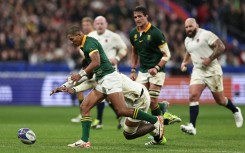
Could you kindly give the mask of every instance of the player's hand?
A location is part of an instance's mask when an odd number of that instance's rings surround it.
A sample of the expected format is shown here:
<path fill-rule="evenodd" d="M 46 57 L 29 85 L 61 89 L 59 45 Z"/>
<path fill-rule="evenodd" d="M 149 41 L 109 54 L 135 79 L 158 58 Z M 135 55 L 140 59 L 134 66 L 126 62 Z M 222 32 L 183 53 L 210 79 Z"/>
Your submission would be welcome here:
<path fill-rule="evenodd" d="M 152 68 L 148 70 L 148 73 L 153 76 L 154 76 L 158 73 L 156 68 Z"/>
<path fill-rule="evenodd" d="M 58 87 L 54 89 L 50 92 L 50 96 L 56 93 L 63 92 L 64 92 L 65 88 L 66 87 Z"/>
<path fill-rule="evenodd" d="M 113 59 L 110 59 L 111 64 L 113 65 L 117 65 L 118 63 L 118 62 L 115 58 L 111 58 Z"/>
<path fill-rule="evenodd" d="M 130 79 L 134 81 L 135 81 L 137 76 L 136 72 L 131 72 L 130 75 Z"/>
<path fill-rule="evenodd" d="M 70 94 L 74 94 L 76 92 L 71 88 L 66 88 L 65 91 L 66 92 Z"/>
<path fill-rule="evenodd" d="M 181 66 L 181 68 L 180 68 L 182 72 L 185 72 L 187 69 L 186 63 L 182 63 Z"/>
<path fill-rule="evenodd" d="M 72 75 L 70 76 L 72 81 L 74 82 L 78 82 L 81 78 L 81 75 L 79 74 L 72 73 L 74 74 L 70 74 Z"/>
<path fill-rule="evenodd" d="M 201 57 L 202 61 L 203 59 L 202 64 L 205 66 L 203 67 L 207 67 L 212 61 L 209 59 L 211 58 Z"/>

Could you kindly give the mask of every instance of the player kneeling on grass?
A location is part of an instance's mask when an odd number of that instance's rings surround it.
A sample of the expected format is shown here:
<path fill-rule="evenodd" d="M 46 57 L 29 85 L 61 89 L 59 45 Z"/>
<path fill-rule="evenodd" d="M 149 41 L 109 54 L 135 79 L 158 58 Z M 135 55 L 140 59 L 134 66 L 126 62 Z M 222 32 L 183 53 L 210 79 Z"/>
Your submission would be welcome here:
<path fill-rule="evenodd" d="M 128 108 L 137 108 L 145 112 L 147 112 L 149 108 L 150 104 L 150 98 L 149 93 L 145 86 L 141 84 L 134 81 L 133 81 L 123 74 L 120 74 L 122 81 L 121 80 L 122 86 L 122 90 L 125 100 L 126 104 Z M 149 133 L 154 136 L 156 136 L 158 132 L 155 129 L 154 125 L 147 122 L 127 117 L 124 123 L 124 130 L 123 135 L 124 133 L 125 138 L 129 140 L 137 138 Z M 71 88 L 61 87 L 60 86 L 59 91 L 66 92 L 73 94 L 82 90 L 81 85 L 78 85 Z M 166 141 L 165 137 L 163 142 L 158 140 L 153 140 L 147 143 L 145 143 L 145 145 L 149 145 L 160 144 Z"/>

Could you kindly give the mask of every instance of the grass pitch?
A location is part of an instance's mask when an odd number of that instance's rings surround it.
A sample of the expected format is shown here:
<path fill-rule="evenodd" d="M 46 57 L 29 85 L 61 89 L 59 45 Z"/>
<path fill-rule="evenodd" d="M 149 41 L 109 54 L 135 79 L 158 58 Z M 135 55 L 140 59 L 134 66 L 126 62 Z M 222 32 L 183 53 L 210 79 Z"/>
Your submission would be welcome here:
<path fill-rule="evenodd" d="M 235 127 L 234 119 L 230 111 L 219 106 L 213 105 L 201 105 L 197 125 L 197 136 L 191 136 L 184 134 L 180 131 L 180 124 L 169 125 L 165 127 L 165 136 L 168 142 L 164 145 L 150 146 L 144 146 L 145 142 L 149 141 L 148 135 L 134 140 L 127 140 L 123 137 L 122 130 L 117 130 L 117 121 L 112 111 L 109 107 L 106 107 L 104 115 L 104 126 L 102 130 L 91 130 L 90 140 L 92 144 L 92 147 L 88 149 L 80 148 L 67 148 L 66 145 L 74 142 L 80 139 L 81 133 L 81 124 L 70 123 L 70 119 L 78 114 L 78 107 L 49 107 L 27 106 L 0 106 L 0 153 L 74 153 L 78 152 L 99 153 L 114 153 L 127 152 L 132 153 L 136 152 L 145 153 L 166 152 L 179 153 L 183 152 L 188 153 L 209 153 L 213 152 L 218 153 L 240 153 L 245 152 L 245 126 L 239 129 Z M 37 136 L 37 142 L 33 145 L 25 145 L 20 142 L 17 137 L 17 130 L 23 127 L 27 127 L 33 130 Z M 174 114 L 181 116 L 183 124 L 189 121 L 189 110 L 187 105 L 172 105 L 169 110 Z M 243 113 L 245 113 L 245 106 L 240 106 Z M 92 112 L 94 118 L 96 116 L 94 108 Z"/>

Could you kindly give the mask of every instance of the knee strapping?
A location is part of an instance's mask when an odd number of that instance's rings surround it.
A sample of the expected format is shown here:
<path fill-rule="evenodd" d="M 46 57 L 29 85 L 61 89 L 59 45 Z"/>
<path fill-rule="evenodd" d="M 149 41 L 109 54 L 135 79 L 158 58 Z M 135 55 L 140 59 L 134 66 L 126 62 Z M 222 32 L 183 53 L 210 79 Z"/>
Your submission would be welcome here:
<path fill-rule="evenodd" d="M 156 90 L 149 90 L 149 94 L 151 98 L 158 98 L 159 94 L 160 96 L 160 91 Z"/>
<path fill-rule="evenodd" d="M 124 126 L 124 130 L 127 134 L 131 135 L 135 133 L 136 133 L 138 127 L 130 127 L 125 124 Z"/>
<path fill-rule="evenodd" d="M 123 131 L 124 136 L 127 140 L 131 140 L 136 138 L 134 135 L 134 134 L 127 133 L 126 131 Z"/>
<path fill-rule="evenodd" d="M 193 101 L 195 102 L 191 102 L 190 101 L 189 106 L 198 106 L 199 104 L 199 102 L 197 101 Z"/>

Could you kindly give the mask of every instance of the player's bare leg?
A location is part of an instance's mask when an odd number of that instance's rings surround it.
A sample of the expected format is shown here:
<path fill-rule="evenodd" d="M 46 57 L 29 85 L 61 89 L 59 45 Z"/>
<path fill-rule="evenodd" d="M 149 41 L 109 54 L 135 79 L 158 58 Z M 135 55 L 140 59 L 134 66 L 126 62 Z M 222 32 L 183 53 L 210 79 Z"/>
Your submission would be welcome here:
<path fill-rule="evenodd" d="M 81 139 L 77 141 L 74 143 L 68 145 L 68 147 L 78 147 L 87 148 L 91 146 L 91 144 L 89 141 L 90 129 L 92 120 L 91 116 L 90 111 L 96 104 L 102 101 L 105 97 L 105 95 L 104 94 L 99 92 L 95 90 L 92 90 L 89 94 L 84 100 L 82 104 L 80 106 L 80 110 L 82 113 L 81 123 L 82 125 L 82 134 Z"/>
<path fill-rule="evenodd" d="M 181 125 L 180 127 L 182 131 L 188 134 L 192 135 L 196 135 L 196 121 L 198 116 L 199 110 L 199 100 L 202 93 L 206 86 L 205 84 L 192 84 L 194 85 L 190 85 L 189 92 L 190 96 L 189 97 L 190 104 L 189 102 L 189 110 L 190 120 L 189 124 L 185 125 Z"/>
<path fill-rule="evenodd" d="M 156 129 L 156 136 L 159 138 L 157 139 L 162 139 L 163 135 L 163 130 L 164 132 L 163 125 L 163 120 L 162 116 L 153 116 L 144 112 L 143 111 L 139 109 L 127 108 L 124 99 L 124 97 L 121 92 L 120 94 L 119 92 L 117 93 L 109 94 L 107 97 L 108 99 L 113 105 L 116 111 L 119 116 L 123 116 L 133 118 L 133 119 L 144 120 L 153 124 Z"/>
<path fill-rule="evenodd" d="M 124 133 L 123 131 L 124 136 L 127 140 L 131 140 L 145 135 L 146 134 L 147 134 L 153 131 L 155 128 L 153 124 L 147 123 L 145 121 L 135 122 L 130 121 L 127 117 L 125 122 L 124 129 Z"/>

